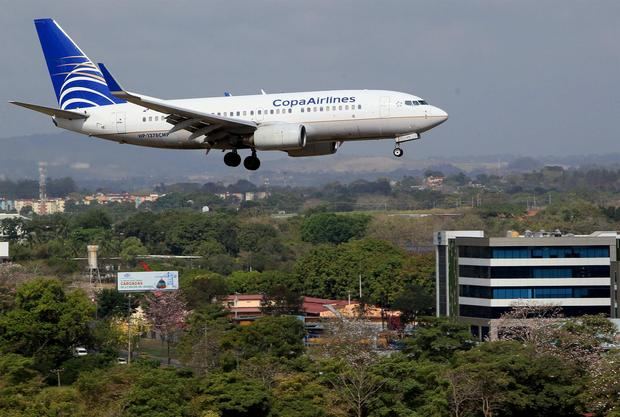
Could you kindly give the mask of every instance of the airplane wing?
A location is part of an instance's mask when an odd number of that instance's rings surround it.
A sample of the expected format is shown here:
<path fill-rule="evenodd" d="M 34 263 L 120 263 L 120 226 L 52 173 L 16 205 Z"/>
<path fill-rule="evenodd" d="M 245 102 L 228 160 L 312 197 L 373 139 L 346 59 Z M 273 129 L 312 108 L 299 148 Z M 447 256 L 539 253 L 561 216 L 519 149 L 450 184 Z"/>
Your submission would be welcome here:
<path fill-rule="evenodd" d="M 9 103 L 52 116 L 54 117 L 66 119 L 70 120 L 81 119 L 86 119 L 90 116 L 88 114 L 78 113 L 74 111 L 58 109 L 44 106 L 21 102 L 15 101 L 9 101 Z"/>
<path fill-rule="evenodd" d="M 168 114 L 167 121 L 175 126 L 170 129 L 169 134 L 181 130 L 187 130 L 193 133 L 188 139 L 190 140 L 200 136 L 207 135 L 207 141 L 209 141 L 209 137 L 216 137 L 220 140 L 229 135 L 245 135 L 253 133 L 258 127 L 256 123 L 249 121 L 219 116 L 176 105 L 168 101 L 126 91 L 116 81 L 102 63 L 98 64 L 111 92 L 115 97 L 122 98 L 129 102 L 163 113 Z"/>

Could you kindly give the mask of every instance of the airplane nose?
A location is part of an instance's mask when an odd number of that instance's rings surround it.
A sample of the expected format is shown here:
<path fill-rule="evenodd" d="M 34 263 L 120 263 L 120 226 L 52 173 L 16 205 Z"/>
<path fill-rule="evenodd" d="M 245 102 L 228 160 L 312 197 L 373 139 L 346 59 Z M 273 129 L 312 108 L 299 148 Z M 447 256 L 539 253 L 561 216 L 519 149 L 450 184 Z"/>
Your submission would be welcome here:
<path fill-rule="evenodd" d="M 438 123 L 442 123 L 445 122 L 448 118 L 448 113 L 443 110 L 439 108 L 435 107 L 433 113 L 433 114 L 437 119 L 440 122 Z"/>

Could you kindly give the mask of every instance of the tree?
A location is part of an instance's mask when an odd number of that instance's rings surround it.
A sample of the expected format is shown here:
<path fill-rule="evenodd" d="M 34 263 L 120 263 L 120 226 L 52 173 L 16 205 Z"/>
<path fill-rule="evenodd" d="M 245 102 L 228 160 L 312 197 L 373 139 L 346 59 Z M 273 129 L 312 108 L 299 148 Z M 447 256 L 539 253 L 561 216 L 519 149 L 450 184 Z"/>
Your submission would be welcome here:
<path fill-rule="evenodd" d="M 190 310 L 197 309 L 213 303 L 217 303 L 229 294 L 229 287 L 225 278 L 218 274 L 212 273 L 198 275 L 184 280 L 181 282 L 181 291 L 185 299 Z"/>
<path fill-rule="evenodd" d="M 219 304 L 209 304 L 192 311 L 186 320 L 186 326 L 178 347 L 178 351 L 184 364 L 191 367 L 198 375 L 205 375 L 221 368 L 222 363 L 222 354 L 224 350 L 222 346 L 226 332 L 231 330 L 232 325 L 226 317 L 227 313 Z"/>
<path fill-rule="evenodd" d="M 263 385 L 258 381 L 249 378 L 237 372 L 215 374 L 201 380 L 196 388 L 198 393 L 192 401 L 192 410 L 195 415 L 207 415 L 207 411 L 216 412 L 223 417 L 265 417 L 269 415 L 270 409 L 270 398 Z"/>
<path fill-rule="evenodd" d="M 425 359 L 440 362 L 444 362 L 449 361 L 456 352 L 469 350 L 474 346 L 475 342 L 469 330 L 468 326 L 448 318 L 442 318 L 426 317 L 419 324 L 412 336 L 406 340 L 406 346 L 403 352 L 408 355 L 418 359 Z"/>
<path fill-rule="evenodd" d="M 339 244 L 355 238 L 359 238 L 363 237 L 371 218 L 365 215 L 338 215 L 331 213 L 317 213 L 311 215 L 304 220 L 301 226 L 301 240 L 315 244 L 324 243 L 328 243 Z"/>
<path fill-rule="evenodd" d="M 134 265 L 138 256 L 143 256 L 148 254 L 148 250 L 137 237 L 128 237 L 122 241 L 121 245 L 121 249 L 120 256 L 123 262 Z"/>
<path fill-rule="evenodd" d="M 461 397 L 460 410 L 463 411 L 470 407 L 480 412 L 486 417 L 498 415 L 509 415 L 517 417 L 579 416 L 578 409 L 581 405 L 578 395 L 583 389 L 578 367 L 548 354 L 536 355 L 531 345 L 509 341 L 483 343 L 468 351 L 457 353 L 454 367 L 447 373 L 450 384 L 451 399 L 454 407 L 457 397 Z"/>
<path fill-rule="evenodd" d="M 277 316 L 284 315 L 290 315 L 297 314 L 301 311 L 303 298 L 300 293 L 283 284 L 276 285 L 269 287 L 261 302 L 261 310 L 264 314 Z"/>
<path fill-rule="evenodd" d="M 132 313 L 138 305 L 138 301 L 134 297 L 133 301 L 130 301 L 129 296 L 114 289 L 110 289 L 104 288 L 97 292 L 95 298 L 97 309 L 96 313 L 97 317 L 102 319 L 125 317 L 128 313 L 128 305 L 131 305 Z"/>
<path fill-rule="evenodd" d="M 592 372 L 584 394 L 584 399 L 587 405 L 587 410 L 593 412 L 598 416 L 606 416 L 615 417 L 620 416 L 620 350 L 614 349 L 603 356 L 602 360 L 598 361 L 597 366 Z"/>
<path fill-rule="evenodd" d="M 169 365 L 171 361 L 170 350 L 173 336 L 183 323 L 186 315 L 186 304 L 177 291 L 168 291 L 164 292 L 156 292 L 149 294 L 145 297 L 146 305 L 145 313 L 148 321 L 152 324 L 154 329 L 160 332 L 162 340 L 166 342 L 167 350 L 167 362 Z"/>
<path fill-rule="evenodd" d="M 525 304 L 515 306 L 498 320 L 494 327 L 497 337 L 503 340 L 513 340 L 525 342 L 532 346 L 538 354 L 550 354 L 561 358 L 569 362 L 578 364 L 584 369 L 595 369 L 604 351 L 604 344 L 612 342 L 616 333 L 616 327 L 602 315 L 597 316 L 585 315 L 578 318 L 563 318 L 559 307 L 548 305 L 531 305 Z"/>
<path fill-rule="evenodd" d="M 245 359 L 260 355 L 266 355 L 281 358 L 293 358 L 299 356 L 304 350 L 303 340 L 305 333 L 303 323 L 295 317 L 287 316 L 266 316 L 257 319 L 250 326 L 240 326 L 235 328 L 235 332 L 230 334 L 223 346 L 226 349 L 239 355 Z"/>
<path fill-rule="evenodd" d="M 346 415 L 345 410 L 338 406 L 338 402 L 337 393 L 327 387 L 311 373 L 305 373 L 281 374 L 276 376 L 275 381 L 275 385 L 272 390 L 273 401 L 272 414 L 275 417 L 315 417 L 342 416 Z"/>
<path fill-rule="evenodd" d="M 338 319 L 329 323 L 325 340 L 322 346 L 324 356 L 334 362 L 334 367 L 330 374 L 329 380 L 332 385 L 339 393 L 342 399 L 357 417 L 361 417 L 366 413 L 367 407 L 372 398 L 381 388 L 385 381 L 373 373 L 373 368 L 379 363 L 379 356 L 375 349 L 376 331 L 363 319 Z"/>
<path fill-rule="evenodd" d="M 427 314 L 432 310 L 435 304 L 435 300 L 433 296 L 427 292 L 426 288 L 416 284 L 411 284 L 399 295 L 397 297 L 392 304 L 392 308 L 401 311 L 400 321 L 403 325 L 415 322 L 420 315 Z"/>
<path fill-rule="evenodd" d="M 15 303 L 15 308 L 0 316 L 0 351 L 7 353 L 16 353 L 34 357 L 37 368 L 45 372 L 52 367 L 59 364 L 72 355 L 71 348 L 77 345 L 88 346 L 91 342 L 91 335 L 88 324 L 94 315 L 94 307 L 82 291 L 65 293 L 60 282 L 53 279 L 36 279 L 20 286 L 16 292 Z"/>
<path fill-rule="evenodd" d="M 417 279 L 415 272 L 410 270 L 408 256 L 399 249 L 386 242 L 374 239 L 363 239 L 344 243 L 338 246 L 328 245 L 321 245 L 312 249 L 299 258 L 294 269 L 298 280 L 303 286 L 303 293 L 307 295 L 332 299 L 336 298 L 345 299 L 350 295 L 358 292 L 360 274 L 362 281 L 363 293 L 366 303 L 379 304 L 386 300 L 393 300 L 405 285 L 412 283 Z"/>

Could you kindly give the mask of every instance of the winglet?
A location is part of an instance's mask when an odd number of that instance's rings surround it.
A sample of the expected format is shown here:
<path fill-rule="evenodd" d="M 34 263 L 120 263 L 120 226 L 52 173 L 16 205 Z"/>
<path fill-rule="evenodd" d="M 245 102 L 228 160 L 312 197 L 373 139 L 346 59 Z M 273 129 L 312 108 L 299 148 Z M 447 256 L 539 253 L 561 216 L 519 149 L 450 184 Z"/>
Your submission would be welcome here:
<path fill-rule="evenodd" d="M 124 96 L 126 93 L 114 78 L 108 70 L 103 63 L 98 63 L 98 65 L 109 89 L 114 96 L 119 97 Z"/>

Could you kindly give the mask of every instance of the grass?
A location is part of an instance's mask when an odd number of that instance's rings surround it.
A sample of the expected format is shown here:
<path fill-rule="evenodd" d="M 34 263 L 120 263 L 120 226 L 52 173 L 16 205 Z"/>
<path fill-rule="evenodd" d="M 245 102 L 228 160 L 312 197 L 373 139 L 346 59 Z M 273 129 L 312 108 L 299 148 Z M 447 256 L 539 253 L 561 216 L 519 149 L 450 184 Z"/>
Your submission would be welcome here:
<path fill-rule="evenodd" d="M 155 359 L 167 359 L 167 345 L 165 342 L 163 343 L 158 339 L 142 338 L 139 343 L 139 347 L 138 352 L 143 356 L 147 356 L 151 357 Z M 171 344 L 170 349 L 170 355 L 173 360 L 177 358 L 175 346 Z"/>

